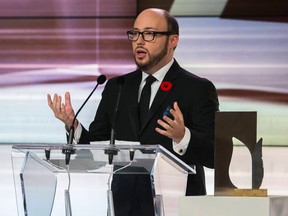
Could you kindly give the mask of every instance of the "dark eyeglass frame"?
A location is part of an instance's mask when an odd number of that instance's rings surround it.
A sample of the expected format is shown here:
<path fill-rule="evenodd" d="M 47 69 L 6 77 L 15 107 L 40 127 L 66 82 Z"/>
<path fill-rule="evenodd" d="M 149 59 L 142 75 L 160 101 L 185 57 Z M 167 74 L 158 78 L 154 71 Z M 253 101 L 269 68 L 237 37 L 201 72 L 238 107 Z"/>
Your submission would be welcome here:
<path fill-rule="evenodd" d="M 143 40 L 147 42 L 150 42 L 154 40 L 156 35 L 166 35 L 168 36 L 172 34 L 172 32 L 167 32 L 169 31 L 164 32 L 152 31 L 144 31 L 140 32 L 138 31 L 131 30 L 127 31 L 128 40 L 132 41 L 136 41 L 138 40 L 140 35 L 141 35 Z M 145 33 L 149 33 L 153 35 L 152 39 L 150 40 L 145 39 Z M 135 35 L 136 33 L 137 35 L 133 40 L 133 38 Z"/>

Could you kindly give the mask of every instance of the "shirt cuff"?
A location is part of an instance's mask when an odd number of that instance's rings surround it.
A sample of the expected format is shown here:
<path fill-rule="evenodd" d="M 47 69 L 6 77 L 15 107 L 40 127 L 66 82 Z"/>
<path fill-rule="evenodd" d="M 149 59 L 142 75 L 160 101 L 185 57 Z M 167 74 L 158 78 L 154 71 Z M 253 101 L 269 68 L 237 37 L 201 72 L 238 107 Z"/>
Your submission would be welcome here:
<path fill-rule="evenodd" d="M 77 144 L 79 142 L 82 132 L 82 124 L 81 126 L 80 122 L 78 122 L 78 125 L 74 132 L 74 136 L 73 139 L 72 144 Z M 68 137 L 69 136 L 69 132 L 67 132 Z"/>
<path fill-rule="evenodd" d="M 188 147 L 189 142 L 191 137 L 191 133 L 189 129 L 186 126 L 185 128 L 185 133 L 183 139 L 178 143 L 176 143 L 173 139 L 173 149 L 176 153 L 180 155 L 184 155 Z"/>

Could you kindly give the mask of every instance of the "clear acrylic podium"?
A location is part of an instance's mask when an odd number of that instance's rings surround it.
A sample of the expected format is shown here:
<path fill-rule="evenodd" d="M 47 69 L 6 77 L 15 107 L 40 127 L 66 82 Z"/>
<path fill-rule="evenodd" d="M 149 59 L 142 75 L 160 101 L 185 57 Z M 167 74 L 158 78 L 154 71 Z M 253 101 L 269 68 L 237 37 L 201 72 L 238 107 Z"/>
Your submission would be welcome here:
<path fill-rule="evenodd" d="M 155 216 L 161 216 L 178 215 L 178 198 L 185 196 L 187 176 L 189 174 L 195 174 L 195 166 L 189 166 L 176 157 L 160 145 L 108 145 L 102 144 L 78 145 L 72 146 L 76 153 L 71 155 L 69 166 L 65 165 L 65 155 L 61 152 L 65 145 L 55 144 L 51 145 L 43 144 L 35 144 L 31 145 L 13 145 L 11 154 L 18 211 L 18 215 L 39 216 L 46 216 L 50 215 L 55 216 L 64 215 L 68 216 L 89 215 L 114 216 L 113 199 L 111 188 L 111 182 L 115 173 L 140 175 L 147 174 L 150 176 Z M 108 155 L 105 153 L 108 149 L 118 153 L 113 156 L 113 164 L 108 164 Z"/>

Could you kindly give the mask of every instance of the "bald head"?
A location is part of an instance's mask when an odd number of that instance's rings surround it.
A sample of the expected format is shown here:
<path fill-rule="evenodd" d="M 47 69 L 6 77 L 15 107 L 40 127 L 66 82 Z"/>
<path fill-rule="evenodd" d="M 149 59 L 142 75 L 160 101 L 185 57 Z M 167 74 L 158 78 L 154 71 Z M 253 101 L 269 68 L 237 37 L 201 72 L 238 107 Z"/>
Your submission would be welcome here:
<path fill-rule="evenodd" d="M 160 16 L 164 16 L 165 15 L 163 14 L 168 12 L 162 9 L 154 8 L 149 8 L 147 9 L 146 9 L 141 12 L 140 12 L 139 16 L 145 14 L 143 15 L 148 14 L 153 14 L 157 15 L 156 14 Z"/>
<path fill-rule="evenodd" d="M 156 27 L 162 27 L 163 29 L 161 30 L 170 32 L 173 34 L 179 35 L 179 27 L 178 23 L 174 17 L 169 14 L 166 10 L 155 8 L 150 8 L 142 11 L 137 17 L 134 24 L 134 28 L 137 24 L 142 23 L 140 24 L 145 24 L 147 28 L 151 27 L 151 29 Z"/>

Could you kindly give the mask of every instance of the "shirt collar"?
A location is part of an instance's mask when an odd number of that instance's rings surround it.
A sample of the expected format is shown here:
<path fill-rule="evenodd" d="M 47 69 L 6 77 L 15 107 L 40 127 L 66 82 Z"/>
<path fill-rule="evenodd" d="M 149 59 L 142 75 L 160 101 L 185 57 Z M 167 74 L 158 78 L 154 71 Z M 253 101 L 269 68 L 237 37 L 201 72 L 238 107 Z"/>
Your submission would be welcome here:
<path fill-rule="evenodd" d="M 172 60 L 167 64 L 153 74 L 153 75 L 157 80 L 158 82 L 162 82 L 166 74 L 174 62 L 174 58 L 172 58 Z M 142 79 L 141 83 L 143 83 L 145 80 L 149 75 L 149 74 L 144 72 L 143 70 L 142 73 Z"/>

